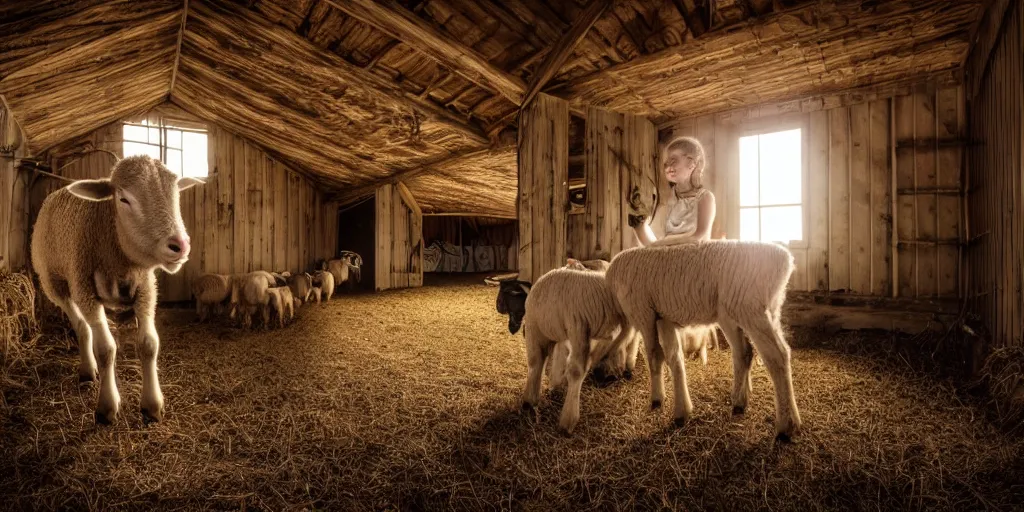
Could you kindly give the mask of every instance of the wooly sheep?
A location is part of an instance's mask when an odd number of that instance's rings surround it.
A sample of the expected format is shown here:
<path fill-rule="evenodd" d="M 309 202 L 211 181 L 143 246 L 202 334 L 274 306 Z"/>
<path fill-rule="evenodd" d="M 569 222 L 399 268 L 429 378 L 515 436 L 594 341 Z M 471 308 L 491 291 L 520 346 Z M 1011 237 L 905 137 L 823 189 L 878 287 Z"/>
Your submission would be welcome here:
<path fill-rule="evenodd" d="M 523 326 L 527 354 L 528 376 L 522 399 L 523 409 L 532 409 L 539 403 L 542 374 L 545 364 L 557 345 L 564 343 L 569 345 L 566 375 L 567 388 L 559 423 L 560 428 L 571 433 L 578 421 L 580 396 L 583 379 L 593 362 L 601 360 L 607 353 L 618 348 L 634 333 L 626 324 L 621 312 L 601 273 L 568 269 L 554 269 L 544 274 L 532 286 L 526 282 L 515 280 L 501 282 L 496 307 L 500 313 L 509 314 L 509 331 L 514 334 Z M 550 375 L 556 380 L 564 373 L 555 359 Z M 591 339 L 600 340 L 591 351 Z"/>
<path fill-rule="evenodd" d="M 308 302 L 313 289 L 312 280 L 312 276 L 308 273 L 300 273 L 291 275 L 286 278 L 287 284 L 296 300 L 300 304 Z"/>
<path fill-rule="evenodd" d="M 294 317 L 294 299 L 290 289 L 286 286 L 268 288 L 269 302 L 270 307 L 277 316 L 279 327 L 283 327 L 286 322 L 290 322 Z"/>
<path fill-rule="evenodd" d="M 212 273 L 205 273 L 194 279 L 191 285 L 191 290 L 195 299 L 197 314 L 201 323 L 208 318 L 208 312 L 214 309 L 221 311 L 231 297 L 232 285 L 232 276 Z"/>
<path fill-rule="evenodd" d="M 651 375 L 652 407 L 657 409 L 663 400 L 662 366 L 667 361 L 673 377 L 675 404 L 673 415 L 677 422 L 685 422 L 693 412 L 676 327 L 717 324 L 721 327 L 732 349 L 734 372 L 732 399 L 734 415 L 744 413 L 750 390 L 751 345 L 739 333 L 741 327 L 759 352 L 772 379 L 775 392 L 776 432 L 780 440 L 787 440 L 798 431 L 801 423 L 793 391 L 789 348 L 782 331 L 780 321 L 787 285 L 794 268 L 793 255 L 782 246 L 770 243 L 732 240 L 711 240 L 674 246 L 635 248 L 624 251 L 614 257 L 605 277 L 630 324 L 642 333 Z"/>
<path fill-rule="evenodd" d="M 323 300 L 328 301 L 332 298 L 335 288 L 334 275 L 330 272 L 320 270 L 322 271 L 316 271 L 313 275 L 313 282 L 314 290 L 319 290 L 318 294 L 322 292 Z M 317 301 L 319 304 L 320 298 L 318 295 Z"/>
<path fill-rule="evenodd" d="M 267 290 L 275 285 L 275 278 L 267 271 L 255 271 L 238 277 L 233 281 L 231 301 L 232 307 L 231 318 L 234 319 L 238 310 L 242 312 L 242 324 L 244 328 L 250 328 L 252 324 L 252 316 L 258 308 L 262 314 L 264 328 L 269 325 L 269 305 L 270 297 Z"/>
<path fill-rule="evenodd" d="M 108 424 L 115 420 L 120 406 L 120 397 L 115 378 L 116 346 L 97 287 L 97 275 L 104 283 L 131 283 L 137 288 L 130 300 L 139 325 L 137 349 L 142 365 L 141 411 L 144 421 L 159 421 L 164 415 L 164 401 L 157 373 L 159 339 L 154 320 L 157 301 L 155 269 L 159 267 L 172 274 L 177 272 L 188 259 L 190 240 L 180 213 L 179 192 L 204 182 L 194 178 L 180 178 L 158 161 L 146 156 L 133 156 L 118 161 L 108 178 L 77 181 L 49 194 L 41 206 L 31 239 L 31 259 L 45 295 L 69 317 L 78 338 L 80 355 L 79 378 L 84 381 L 99 379 L 99 398 L 95 415 L 97 423 Z"/>
<path fill-rule="evenodd" d="M 341 251 L 341 257 L 328 260 L 320 260 L 315 264 L 316 269 L 329 272 L 333 275 L 334 279 L 335 287 L 340 286 L 347 282 L 350 290 L 354 287 L 355 283 L 361 282 L 361 272 L 362 258 L 356 253 L 349 251 Z"/>

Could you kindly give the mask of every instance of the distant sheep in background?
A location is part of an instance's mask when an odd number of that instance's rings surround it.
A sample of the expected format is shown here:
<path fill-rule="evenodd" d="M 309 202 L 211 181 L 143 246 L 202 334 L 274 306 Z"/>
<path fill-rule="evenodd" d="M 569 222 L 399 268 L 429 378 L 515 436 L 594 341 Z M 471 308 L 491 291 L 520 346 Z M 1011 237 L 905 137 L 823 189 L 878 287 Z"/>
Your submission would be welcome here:
<path fill-rule="evenodd" d="M 237 309 L 242 311 L 242 327 L 251 328 L 252 316 L 258 308 L 262 314 L 264 328 L 269 325 L 269 297 L 268 290 L 276 282 L 273 275 L 265 271 L 254 271 L 240 277 L 233 282 L 231 299 L 232 307 L 231 319 L 235 318 Z"/>
<path fill-rule="evenodd" d="M 349 290 L 353 289 L 355 284 L 361 281 L 361 272 L 362 258 L 356 253 L 349 251 L 341 251 L 341 257 L 328 260 L 318 260 L 314 266 L 316 270 L 330 272 L 334 278 L 334 286 L 337 287 L 347 282 Z"/>
<path fill-rule="evenodd" d="M 286 286 L 270 288 L 267 291 L 269 295 L 269 304 L 272 311 L 276 314 L 278 321 L 278 326 L 282 327 L 294 318 L 294 298 L 290 289 Z"/>
<path fill-rule="evenodd" d="M 307 273 L 292 274 L 286 278 L 288 288 L 290 288 L 294 298 L 301 304 L 308 302 L 313 290 L 313 279 L 311 274 Z"/>
<path fill-rule="evenodd" d="M 332 298 L 335 288 L 334 275 L 330 272 L 320 270 L 322 271 L 316 271 L 313 275 L 313 282 L 314 290 L 320 290 L 317 294 L 322 293 L 324 301 L 328 301 Z M 320 301 L 319 294 L 317 300 L 318 304 Z"/>
<path fill-rule="evenodd" d="M 216 309 L 218 313 L 222 313 L 231 296 L 232 286 L 232 276 L 210 273 L 204 273 L 192 281 L 191 288 L 196 304 L 196 310 L 200 322 L 207 321 L 210 311 Z"/>
<path fill-rule="evenodd" d="M 661 368 L 666 361 L 673 375 L 675 404 L 672 417 L 683 422 L 691 416 L 693 408 L 688 391 L 681 344 L 677 338 L 676 327 L 682 326 L 719 324 L 732 348 L 734 370 L 732 401 L 735 413 L 744 413 L 750 390 L 750 370 L 753 354 L 752 348 L 739 332 L 741 327 L 757 348 L 773 381 L 776 403 L 776 430 L 779 440 L 787 440 L 799 430 L 801 423 L 793 392 L 789 345 L 785 341 L 780 322 L 787 284 L 794 269 L 793 256 L 785 247 L 770 243 L 730 240 L 714 240 L 673 246 L 628 249 L 615 256 L 606 275 L 608 284 L 630 324 L 640 330 L 644 339 L 651 376 L 652 406 L 659 407 L 664 398 Z"/>

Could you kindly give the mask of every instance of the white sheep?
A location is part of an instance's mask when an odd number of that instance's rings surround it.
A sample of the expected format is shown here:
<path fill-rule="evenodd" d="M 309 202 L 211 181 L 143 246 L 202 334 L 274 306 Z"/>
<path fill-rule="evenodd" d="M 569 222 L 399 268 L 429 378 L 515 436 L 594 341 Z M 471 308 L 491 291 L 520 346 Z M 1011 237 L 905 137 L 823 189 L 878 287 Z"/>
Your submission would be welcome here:
<path fill-rule="evenodd" d="M 308 302 L 313 289 L 312 282 L 312 276 L 308 273 L 297 273 L 299 274 L 290 275 L 286 277 L 287 284 L 296 300 L 299 305 Z"/>
<path fill-rule="evenodd" d="M 332 298 L 335 288 L 334 276 L 330 271 L 314 271 L 313 280 L 314 290 L 320 290 L 317 292 L 317 302 L 320 303 L 320 295 L 322 292 L 323 300 L 328 301 Z"/>
<path fill-rule="evenodd" d="M 349 290 L 353 288 L 355 283 L 361 282 L 361 272 L 362 258 L 357 253 L 350 251 L 341 251 L 341 257 L 328 260 L 319 260 L 316 265 L 317 270 L 329 271 L 334 276 L 334 286 L 337 287 L 347 282 L 349 285 Z"/>
<path fill-rule="evenodd" d="M 76 181 L 52 193 L 43 201 L 31 238 L 31 259 L 45 295 L 69 317 L 78 338 L 80 355 L 79 378 L 85 382 L 99 378 L 99 397 L 95 417 L 98 423 L 109 424 L 115 421 L 121 403 L 115 379 L 116 346 L 95 282 L 118 283 L 130 282 L 136 289 L 132 306 L 139 325 L 137 349 L 142 365 L 141 413 L 145 422 L 162 420 L 164 412 L 164 401 L 157 374 L 157 359 L 160 343 L 154 320 L 157 301 L 155 268 L 159 267 L 172 274 L 178 272 L 188 259 L 190 240 L 180 213 L 179 196 L 181 191 L 204 182 L 194 178 L 180 178 L 158 161 L 146 156 L 133 156 L 118 161 L 108 178 Z"/>
<path fill-rule="evenodd" d="M 233 280 L 231 299 L 232 308 L 230 318 L 235 319 L 237 310 L 242 312 L 242 324 L 245 329 L 251 327 L 252 316 L 258 308 L 262 314 L 264 328 L 269 326 L 269 305 L 270 297 L 267 290 L 275 285 L 276 281 L 273 275 L 265 271 L 255 271 L 243 275 Z"/>
<path fill-rule="evenodd" d="M 801 423 L 793 391 L 789 347 L 784 338 L 780 322 L 787 285 L 794 268 L 793 257 L 787 249 L 777 244 L 734 240 L 712 240 L 672 246 L 628 249 L 615 256 L 605 277 L 630 324 L 641 332 L 644 339 L 651 376 L 652 408 L 658 408 L 663 400 L 662 365 L 667 361 L 673 376 L 675 404 L 673 415 L 677 422 L 684 422 L 693 414 L 677 330 L 679 326 L 719 324 L 732 348 L 734 368 L 732 403 L 736 414 L 744 412 L 748 402 L 752 348 L 738 330 L 742 328 L 759 352 L 772 379 L 776 400 L 776 431 L 780 440 L 787 440 L 798 431 Z M 649 339 L 660 343 L 645 343 Z"/>
<path fill-rule="evenodd" d="M 291 321 L 294 317 L 294 298 L 289 287 L 285 286 L 268 288 L 269 302 L 270 307 L 277 316 L 279 327 L 283 327 L 285 323 Z"/>
<path fill-rule="evenodd" d="M 197 314 L 201 323 L 208 318 L 208 313 L 214 309 L 221 311 L 231 297 L 232 283 L 232 276 L 212 273 L 205 273 L 194 279 L 191 285 L 191 290 L 195 299 Z"/>
<path fill-rule="evenodd" d="M 633 330 L 625 325 L 623 316 L 601 273 L 560 268 L 547 272 L 533 284 L 515 280 L 501 282 L 496 306 L 499 312 L 509 315 L 509 331 L 514 334 L 523 326 L 527 353 L 528 377 L 522 399 L 523 409 L 533 409 L 539 401 L 542 374 L 546 361 L 559 344 L 568 344 L 569 350 L 567 365 L 567 389 L 559 423 L 560 428 L 571 433 L 579 419 L 579 406 L 582 381 L 593 362 L 601 360 L 609 352 L 618 348 L 633 334 Z M 563 372 L 554 364 L 550 374 L 557 379 Z M 591 339 L 596 339 L 600 342 L 591 350 Z"/>

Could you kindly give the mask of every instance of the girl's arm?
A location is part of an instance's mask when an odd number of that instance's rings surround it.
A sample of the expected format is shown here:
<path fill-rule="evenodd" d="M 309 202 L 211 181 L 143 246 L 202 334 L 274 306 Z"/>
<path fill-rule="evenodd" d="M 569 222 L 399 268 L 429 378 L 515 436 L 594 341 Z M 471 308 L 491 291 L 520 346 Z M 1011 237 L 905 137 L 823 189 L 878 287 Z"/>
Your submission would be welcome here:
<path fill-rule="evenodd" d="M 646 221 L 641 223 L 633 228 L 641 247 L 645 247 L 655 243 L 656 242 L 656 238 L 650 226 L 649 219 Z"/>
<path fill-rule="evenodd" d="M 716 214 L 716 204 L 714 196 L 712 192 L 708 190 L 701 199 L 698 205 L 698 217 L 696 231 L 690 235 L 669 235 L 649 245 L 658 246 L 676 245 L 696 240 L 709 240 L 711 230 Z"/>

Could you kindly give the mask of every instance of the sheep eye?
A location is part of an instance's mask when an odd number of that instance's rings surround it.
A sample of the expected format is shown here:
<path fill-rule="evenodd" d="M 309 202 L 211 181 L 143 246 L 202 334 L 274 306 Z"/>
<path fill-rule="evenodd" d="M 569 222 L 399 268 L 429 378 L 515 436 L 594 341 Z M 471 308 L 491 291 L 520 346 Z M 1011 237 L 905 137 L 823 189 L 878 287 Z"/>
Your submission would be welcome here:
<path fill-rule="evenodd" d="M 130 203 L 127 199 L 122 197 L 120 200 L 121 202 L 127 205 L 130 205 Z"/>

